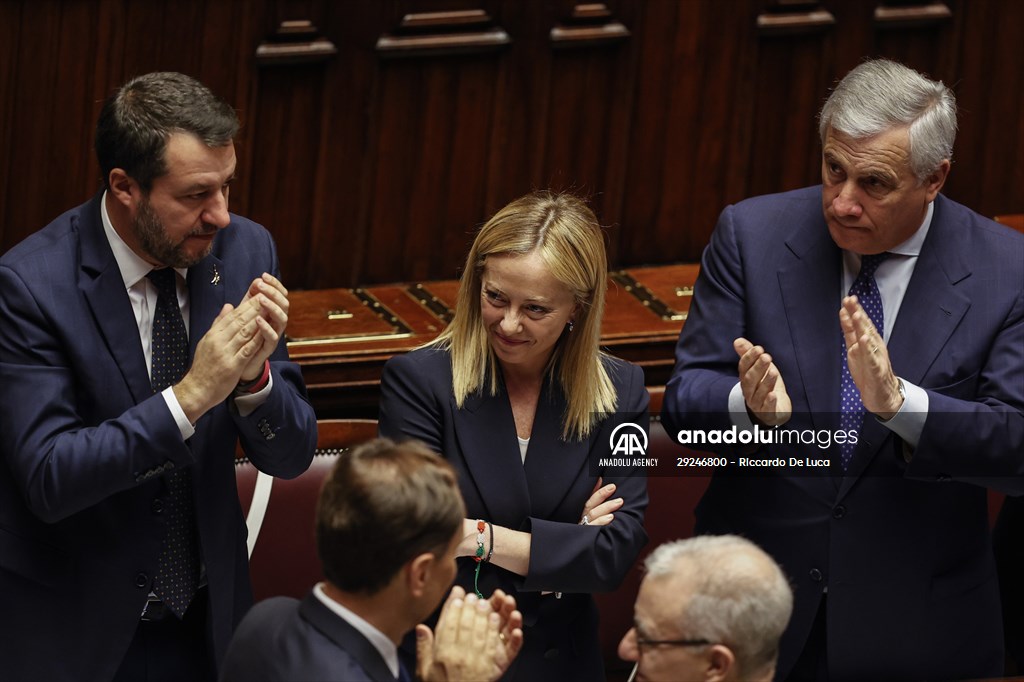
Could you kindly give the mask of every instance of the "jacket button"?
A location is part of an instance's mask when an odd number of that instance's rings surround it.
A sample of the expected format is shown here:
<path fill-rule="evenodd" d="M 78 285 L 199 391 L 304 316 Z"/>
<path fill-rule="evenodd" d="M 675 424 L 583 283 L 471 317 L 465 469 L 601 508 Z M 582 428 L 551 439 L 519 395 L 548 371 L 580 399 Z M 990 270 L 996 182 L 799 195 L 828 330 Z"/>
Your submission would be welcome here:
<path fill-rule="evenodd" d="M 141 589 L 146 588 L 149 584 L 149 578 L 147 574 L 143 573 L 138 573 L 135 578 L 135 586 Z"/>
<path fill-rule="evenodd" d="M 814 582 L 822 582 L 823 576 L 820 570 L 816 568 L 810 569 L 809 575 L 810 579 Z"/>
<path fill-rule="evenodd" d="M 833 509 L 832 514 L 833 518 L 840 519 L 844 517 L 846 513 L 846 508 L 842 505 L 838 505 Z"/>
<path fill-rule="evenodd" d="M 156 498 L 158 499 L 154 499 L 151 505 L 151 511 L 157 515 L 162 514 L 164 508 L 162 499 Z"/>

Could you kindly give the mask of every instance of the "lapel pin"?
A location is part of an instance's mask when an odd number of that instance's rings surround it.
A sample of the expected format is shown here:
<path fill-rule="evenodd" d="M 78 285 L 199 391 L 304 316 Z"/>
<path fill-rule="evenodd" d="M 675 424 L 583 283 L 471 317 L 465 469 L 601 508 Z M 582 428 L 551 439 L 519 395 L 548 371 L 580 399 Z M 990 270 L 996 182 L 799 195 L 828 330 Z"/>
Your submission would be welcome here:
<path fill-rule="evenodd" d="M 210 280 L 211 285 L 215 286 L 219 285 L 220 281 L 220 275 L 216 265 L 212 265 L 212 271 L 213 275 L 211 281 Z"/>

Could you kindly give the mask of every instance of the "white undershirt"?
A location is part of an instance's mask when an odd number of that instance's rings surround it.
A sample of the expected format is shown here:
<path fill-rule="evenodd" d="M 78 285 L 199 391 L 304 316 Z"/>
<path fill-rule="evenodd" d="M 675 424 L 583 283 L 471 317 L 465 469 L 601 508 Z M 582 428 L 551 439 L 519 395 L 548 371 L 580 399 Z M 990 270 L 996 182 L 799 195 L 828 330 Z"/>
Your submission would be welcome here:
<path fill-rule="evenodd" d="M 525 439 L 517 436 L 522 463 L 525 465 L 525 461 L 528 447 L 530 440 L 529 438 Z"/>

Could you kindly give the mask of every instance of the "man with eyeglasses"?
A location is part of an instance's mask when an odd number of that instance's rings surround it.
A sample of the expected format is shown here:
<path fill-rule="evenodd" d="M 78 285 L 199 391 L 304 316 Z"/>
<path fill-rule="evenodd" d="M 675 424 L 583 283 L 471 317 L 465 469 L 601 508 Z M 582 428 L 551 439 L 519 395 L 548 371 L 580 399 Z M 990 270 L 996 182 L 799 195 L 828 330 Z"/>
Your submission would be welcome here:
<path fill-rule="evenodd" d="M 792 591 L 783 572 L 771 557 L 750 541 L 734 535 L 702 536 L 662 544 L 645 561 L 646 574 L 639 591 L 634 612 L 634 625 L 620 641 L 619 654 L 624 660 L 637 662 L 632 680 L 637 682 L 726 681 L 743 680 L 770 682 L 775 672 L 779 641 L 792 613 Z"/>

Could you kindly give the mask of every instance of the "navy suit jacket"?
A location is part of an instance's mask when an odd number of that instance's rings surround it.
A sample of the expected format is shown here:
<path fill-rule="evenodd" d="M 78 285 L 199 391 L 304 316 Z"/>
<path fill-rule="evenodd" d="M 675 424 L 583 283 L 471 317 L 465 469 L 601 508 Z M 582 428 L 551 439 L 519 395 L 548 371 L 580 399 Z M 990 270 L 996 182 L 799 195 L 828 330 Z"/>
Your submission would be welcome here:
<path fill-rule="evenodd" d="M 604 419 L 585 441 L 562 441 L 561 434 L 565 398 L 559 389 L 546 381 L 540 397 L 525 463 L 521 459 L 512 411 L 504 386 L 495 397 L 479 394 L 468 397 L 461 410 L 454 403 L 450 354 L 446 351 L 429 347 L 390 359 L 383 370 L 379 428 L 381 435 L 395 439 L 417 438 L 445 457 L 456 469 L 469 516 L 532 534 L 529 573 L 523 578 L 490 563 L 481 566 L 480 591 L 488 597 L 497 587 L 514 596 L 524 617 L 524 648 L 503 679 L 602 679 L 603 673 L 597 630 L 597 613 L 590 593 L 616 589 L 648 540 L 642 521 L 647 504 L 646 478 L 642 469 L 616 472 L 603 471 L 596 460 L 609 456 L 611 430 L 620 423 L 633 422 L 648 430 L 648 397 L 640 368 L 610 357 L 605 360 L 619 400 L 616 413 Z M 577 525 L 599 474 L 607 485 L 614 482 L 624 502 L 611 524 L 603 527 Z M 460 558 L 457 583 L 472 593 L 475 563 L 468 557 Z M 540 595 L 542 591 L 563 592 L 561 599 Z"/>
<path fill-rule="evenodd" d="M 795 469 L 762 470 L 755 475 L 731 465 L 718 470 L 696 511 L 698 533 L 741 533 L 764 547 L 780 562 L 795 588 L 795 610 L 782 644 L 777 676 L 783 679 L 800 653 L 827 585 L 827 652 L 834 679 L 959 679 L 1001 674 L 1003 661 L 998 591 L 991 550 L 984 483 L 1018 494 L 1024 485 L 1024 238 L 939 195 L 934 202 L 934 217 L 887 345 L 895 373 L 928 391 L 929 412 L 920 441 L 908 463 L 901 439 L 868 414 L 848 473 L 837 470 L 838 450 L 804 446 L 796 451 L 764 446 L 753 457 L 777 454 L 831 458 L 834 464 L 821 475 L 799 475 Z M 737 380 L 737 357 L 731 342 L 740 335 L 765 348 L 778 366 L 795 410 L 787 429 L 837 429 L 842 355 L 839 319 L 842 252 L 830 238 L 822 213 L 820 186 L 750 200 L 725 208 L 703 258 L 692 307 L 677 346 L 677 366 L 667 387 L 663 419 L 669 431 L 729 427 L 728 393 Z M 723 446 L 719 451 L 738 456 L 738 450 Z"/>
<path fill-rule="evenodd" d="M 276 597 L 261 602 L 252 608 L 239 625 L 227 653 L 220 678 L 221 682 L 396 682 L 379 651 L 357 630 L 328 608 L 311 593 L 301 601 L 287 597 Z"/>
<path fill-rule="evenodd" d="M 275 476 L 294 477 L 306 469 L 315 448 L 316 424 L 298 368 L 288 361 L 284 340 L 271 359 L 273 387 L 266 402 L 246 417 L 239 416 L 231 398 L 198 419 L 194 436 L 184 442 L 163 397 L 153 393 L 131 304 L 101 223 L 98 197 L 68 212 L 0 258 L 0 492 L 0 612 L 8 625 L 0 642 L 4 673 L 15 679 L 77 680 L 110 678 L 117 669 L 135 631 L 155 573 L 166 525 L 161 514 L 166 487 L 162 472 L 174 467 L 191 467 L 198 528 L 210 597 L 209 628 L 213 655 L 221 659 L 233 629 L 251 603 L 244 522 L 236 491 L 233 460 L 237 440 L 257 467 Z M 232 214 L 232 224 L 216 236 L 212 253 L 188 271 L 191 353 L 225 303 L 238 304 L 252 280 L 265 271 L 277 274 L 276 252 L 269 232 L 252 222 Z"/>

